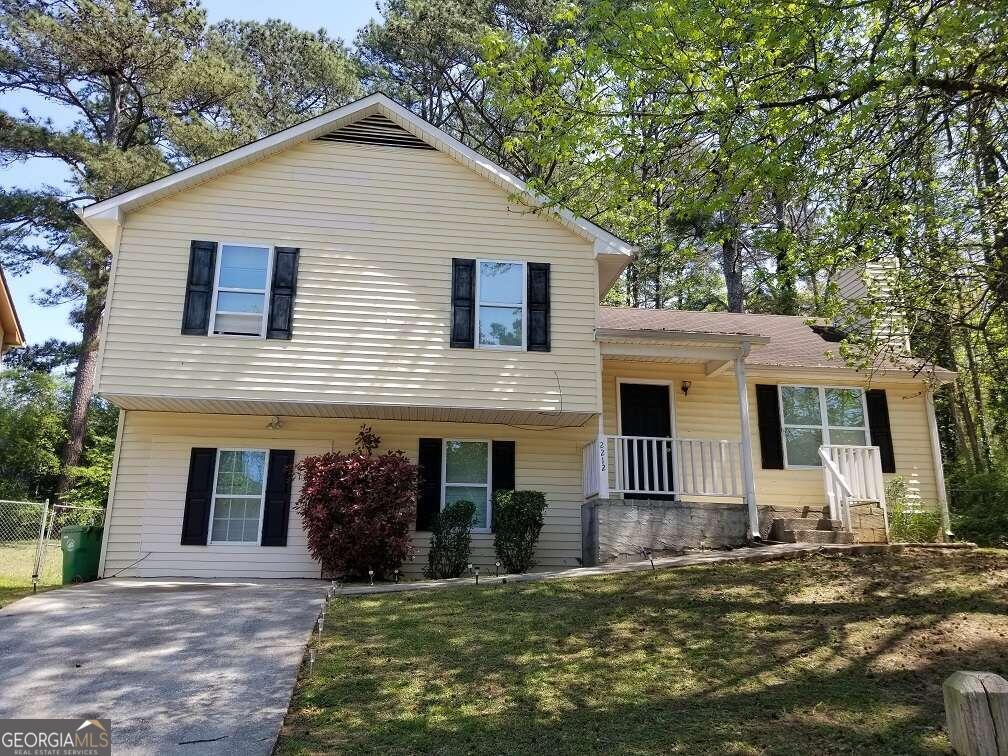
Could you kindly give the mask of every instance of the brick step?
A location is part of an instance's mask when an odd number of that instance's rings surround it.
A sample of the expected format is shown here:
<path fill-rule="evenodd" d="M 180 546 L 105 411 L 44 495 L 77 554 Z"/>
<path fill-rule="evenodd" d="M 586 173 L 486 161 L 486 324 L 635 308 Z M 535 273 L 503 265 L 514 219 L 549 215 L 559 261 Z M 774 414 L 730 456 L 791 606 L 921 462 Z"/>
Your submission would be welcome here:
<path fill-rule="evenodd" d="M 791 543 L 850 544 L 854 544 L 854 535 L 848 531 L 830 530 L 798 529 L 800 530 L 785 530 L 779 533 L 779 538 L 774 539 L 782 542 Z"/>

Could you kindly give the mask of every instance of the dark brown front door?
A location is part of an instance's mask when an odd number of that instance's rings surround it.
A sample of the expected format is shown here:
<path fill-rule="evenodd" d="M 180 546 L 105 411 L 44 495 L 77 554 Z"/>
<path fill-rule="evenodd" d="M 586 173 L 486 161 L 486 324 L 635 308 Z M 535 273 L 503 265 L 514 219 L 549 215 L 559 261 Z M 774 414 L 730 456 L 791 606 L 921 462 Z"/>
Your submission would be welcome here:
<path fill-rule="evenodd" d="M 672 438 L 671 420 L 670 386 L 661 384 L 619 383 L 621 435 L 656 438 Z M 665 445 L 667 461 L 655 460 L 655 446 L 642 441 L 628 441 L 627 446 L 627 456 L 626 463 L 630 488 L 653 490 L 668 490 L 672 488 L 671 478 L 673 469 L 670 445 Z M 627 494 L 633 498 L 668 500 L 674 498 L 670 495 L 648 494 Z M 666 468 L 670 479 L 666 486 L 665 475 Z"/>

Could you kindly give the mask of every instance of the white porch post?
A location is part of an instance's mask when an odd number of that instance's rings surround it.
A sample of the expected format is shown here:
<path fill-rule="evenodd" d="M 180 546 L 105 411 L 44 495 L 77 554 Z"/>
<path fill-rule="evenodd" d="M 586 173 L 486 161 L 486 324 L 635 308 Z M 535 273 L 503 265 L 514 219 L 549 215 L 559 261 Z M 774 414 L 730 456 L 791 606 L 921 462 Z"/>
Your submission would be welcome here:
<path fill-rule="evenodd" d="M 749 343 L 744 343 L 739 354 L 735 359 L 735 370 L 740 417 L 742 472 L 745 500 L 748 509 L 750 537 L 755 540 L 761 539 L 756 499 L 748 399 L 745 365 L 745 358 L 749 352 Z"/>
<path fill-rule="evenodd" d="M 950 540 L 952 536 L 946 489 L 940 445 L 940 439 L 937 424 L 934 403 L 934 391 L 929 386 L 925 391 L 925 402 L 935 477 L 937 497 L 941 513 L 943 533 L 946 540 Z"/>
<path fill-rule="evenodd" d="M 608 474 L 608 451 L 604 425 L 604 417 L 600 412 L 598 422 L 599 428 L 595 450 L 597 457 L 596 461 L 599 476 L 598 481 L 598 499 L 608 499 L 610 495 L 610 491 Z"/>

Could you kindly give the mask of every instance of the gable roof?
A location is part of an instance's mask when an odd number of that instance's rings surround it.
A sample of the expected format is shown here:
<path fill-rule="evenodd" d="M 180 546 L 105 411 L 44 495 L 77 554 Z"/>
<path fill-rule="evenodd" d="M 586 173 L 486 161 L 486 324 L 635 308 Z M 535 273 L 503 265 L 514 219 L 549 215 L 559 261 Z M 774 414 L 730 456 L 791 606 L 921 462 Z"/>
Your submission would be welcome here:
<path fill-rule="evenodd" d="M 13 299 L 2 268 L 0 268 L 0 340 L 3 346 L 22 346 L 24 342 L 24 334 L 14 304 Z"/>
<path fill-rule="evenodd" d="M 333 131 L 361 122 L 374 124 L 376 116 L 401 128 L 423 143 L 452 157 L 509 193 L 520 197 L 532 207 L 541 208 L 576 234 L 594 243 L 594 251 L 600 262 L 600 278 L 610 279 L 604 288 L 619 275 L 635 254 L 635 247 L 593 223 L 563 208 L 550 207 L 548 198 L 531 191 L 521 179 L 413 113 L 384 94 L 376 93 L 213 158 L 84 208 L 79 213 L 84 222 L 108 248 L 115 244 L 115 236 L 125 214 L 296 145 L 321 137 L 330 138 Z"/>
<path fill-rule="evenodd" d="M 627 308 L 602 306 L 599 311 L 598 327 L 600 331 L 633 333 L 655 337 L 687 334 L 755 337 L 745 363 L 753 366 L 782 368 L 802 368 L 840 370 L 849 369 L 839 350 L 839 344 L 826 340 L 808 325 L 809 318 L 799 316 Z M 913 373 L 912 368 L 887 362 L 877 367 L 883 372 Z M 941 382 L 952 378 L 956 374 L 943 368 L 933 367 L 934 376 Z"/>

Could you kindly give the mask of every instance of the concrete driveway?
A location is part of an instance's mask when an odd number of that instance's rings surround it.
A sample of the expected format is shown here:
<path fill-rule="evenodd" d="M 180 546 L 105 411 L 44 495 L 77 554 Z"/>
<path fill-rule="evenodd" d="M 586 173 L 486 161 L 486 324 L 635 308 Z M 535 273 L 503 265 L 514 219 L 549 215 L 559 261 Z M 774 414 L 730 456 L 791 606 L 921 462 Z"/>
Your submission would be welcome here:
<path fill-rule="evenodd" d="M 114 753 L 270 754 L 282 723 L 304 650 L 321 605 L 326 584 L 320 581 L 205 581 L 185 579 L 110 579 L 25 598 L 0 610 L 0 718 L 111 718 Z"/>

